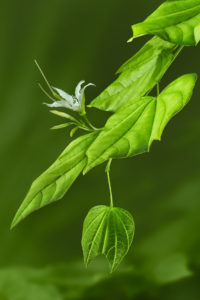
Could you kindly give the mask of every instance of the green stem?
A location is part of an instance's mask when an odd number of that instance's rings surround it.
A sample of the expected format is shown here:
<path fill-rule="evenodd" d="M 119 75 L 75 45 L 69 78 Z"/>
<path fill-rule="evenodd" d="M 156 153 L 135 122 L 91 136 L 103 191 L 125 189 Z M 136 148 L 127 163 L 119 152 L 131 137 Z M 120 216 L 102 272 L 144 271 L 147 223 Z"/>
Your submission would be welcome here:
<path fill-rule="evenodd" d="M 37 83 L 39 87 L 46 96 L 53 101 L 57 101 L 52 97 L 50 96 L 48 92 L 44 89 L 40 83 L 39 82 Z"/>
<path fill-rule="evenodd" d="M 90 132 L 92 132 L 92 129 L 87 128 L 89 127 L 83 127 L 82 125 L 77 127 L 81 128 L 80 129 Z"/>
<path fill-rule="evenodd" d="M 165 72 L 163 73 L 159 80 L 159 82 L 160 82 L 169 68 L 173 63 L 182 50 L 183 50 L 184 46 L 179 46 L 178 49 L 176 47 L 176 51 L 173 59 L 167 64 Z M 152 89 L 146 94 L 149 95 L 149 93 L 150 93 Z M 155 85 L 154 86 L 155 88 Z"/>
<path fill-rule="evenodd" d="M 81 115 L 83 119 L 90 128 L 94 130 L 101 130 L 93 126 L 87 117 L 86 113 L 83 114 L 81 114 Z"/>
<path fill-rule="evenodd" d="M 113 207 L 113 197 L 111 184 L 110 175 L 110 167 L 112 160 L 113 159 L 109 159 L 108 163 L 106 167 L 107 178 L 108 182 L 110 197 L 110 207 Z"/>

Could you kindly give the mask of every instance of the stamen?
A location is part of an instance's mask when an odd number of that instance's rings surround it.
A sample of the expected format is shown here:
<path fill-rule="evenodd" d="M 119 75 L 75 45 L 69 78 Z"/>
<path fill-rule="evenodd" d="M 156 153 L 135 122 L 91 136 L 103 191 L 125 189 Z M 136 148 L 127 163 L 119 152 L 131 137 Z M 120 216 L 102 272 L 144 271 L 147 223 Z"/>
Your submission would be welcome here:
<path fill-rule="evenodd" d="M 38 85 L 45 95 L 54 102 L 57 101 L 52 97 L 48 94 L 48 93 L 42 86 L 38 81 L 37 83 Z"/>
<path fill-rule="evenodd" d="M 52 94 L 54 95 L 54 92 L 49 82 L 44 74 L 44 73 L 36 60 L 34 60 L 37 67 L 42 76 L 47 84 L 47 85 L 49 88 Z"/>

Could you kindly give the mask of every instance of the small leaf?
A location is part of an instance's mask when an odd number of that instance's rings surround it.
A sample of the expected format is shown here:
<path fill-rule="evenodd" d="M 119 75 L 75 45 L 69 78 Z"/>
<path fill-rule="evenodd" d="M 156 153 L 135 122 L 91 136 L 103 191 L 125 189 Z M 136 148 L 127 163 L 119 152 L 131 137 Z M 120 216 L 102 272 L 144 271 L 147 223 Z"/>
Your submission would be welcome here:
<path fill-rule="evenodd" d="M 154 119 L 154 123 L 152 129 L 151 137 L 149 143 L 149 147 L 154 140 L 160 140 L 163 131 L 169 120 L 181 110 L 188 102 L 191 98 L 193 91 L 197 78 L 197 74 L 187 74 L 180 77 L 167 86 L 162 92 L 157 99 L 157 104 L 156 111 Z"/>
<path fill-rule="evenodd" d="M 134 226 L 134 221 L 132 215 L 127 211 L 123 209 L 115 207 L 108 207 L 103 205 L 101 206 L 96 206 L 91 209 L 85 219 L 83 227 L 82 242 L 82 246 L 84 257 L 84 261 L 86 266 L 97 256 L 101 254 L 105 255 L 109 262 L 110 266 L 111 272 L 115 270 L 118 266 L 124 257 L 127 253 L 131 245 L 133 239 L 135 227 Z"/>
<path fill-rule="evenodd" d="M 75 118 L 70 115 L 66 113 L 54 110 L 51 110 L 50 112 L 63 118 L 69 119 L 73 121 L 77 122 L 77 120 Z"/>
<path fill-rule="evenodd" d="M 173 44 L 167 42 L 157 37 L 154 37 L 144 45 L 144 47 L 130 59 L 122 65 L 122 66 L 118 71 L 120 74 L 118 78 L 110 85 L 95 99 L 90 103 L 89 107 L 95 107 L 102 110 L 111 111 L 115 112 L 124 106 L 128 104 L 131 99 L 135 98 L 139 98 L 149 93 L 156 84 L 161 78 L 168 68 L 173 61 L 176 56 L 176 50 L 177 46 Z"/>
<path fill-rule="evenodd" d="M 65 128 L 74 124 L 73 122 L 68 122 L 70 123 L 65 123 L 51 127 L 51 130 L 55 130 Z"/>
<path fill-rule="evenodd" d="M 11 226 L 12 229 L 15 226 L 32 212 L 37 210 L 47 205 L 48 204 L 61 199 L 68 190 L 77 177 L 81 172 L 85 166 L 87 161 L 87 158 L 85 154 L 87 149 L 92 142 L 96 138 L 97 132 L 84 135 L 78 138 L 71 143 L 67 147 L 53 164 L 50 168 L 49 168 L 35 180 L 31 186 L 29 191 L 16 214 Z"/>
<path fill-rule="evenodd" d="M 70 132 L 70 137 L 73 137 L 76 132 L 79 128 L 78 126 L 74 127 Z"/>
<path fill-rule="evenodd" d="M 163 39 L 172 43 L 180 45 L 186 45 L 190 46 L 195 45 L 199 42 L 200 38 L 200 0 L 169 0 L 165 2 L 143 22 L 137 24 L 132 26 L 133 34 L 133 38 L 141 36 L 148 34 L 153 34 L 157 35 Z"/>
<path fill-rule="evenodd" d="M 128 105 L 118 111 L 109 118 L 104 128 L 88 149 L 86 153 L 88 157 L 88 162 L 87 166 L 84 170 L 84 174 L 92 168 L 110 158 L 124 158 L 140 154 L 149 151 L 150 146 L 154 140 L 160 139 L 163 130 L 169 120 L 187 104 L 192 94 L 196 79 L 196 74 L 186 74 L 173 82 L 160 94 L 158 98 L 152 97 L 144 97 L 137 100 L 133 98 Z"/>

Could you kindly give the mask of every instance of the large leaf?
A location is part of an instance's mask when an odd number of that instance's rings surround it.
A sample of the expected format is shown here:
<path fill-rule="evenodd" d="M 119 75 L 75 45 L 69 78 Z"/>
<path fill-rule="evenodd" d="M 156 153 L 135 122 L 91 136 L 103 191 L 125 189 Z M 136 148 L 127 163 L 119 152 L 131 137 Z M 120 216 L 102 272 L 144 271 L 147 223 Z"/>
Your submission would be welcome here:
<path fill-rule="evenodd" d="M 118 73 L 121 73 L 118 78 L 101 93 L 97 98 L 93 100 L 89 106 L 108 111 L 116 111 L 129 102 L 133 97 L 137 98 L 146 95 L 155 85 L 161 78 L 174 59 L 176 55 L 175 48 L 176 50 L 176 45 L 167 42 L 157 37 L 154 37 L 144 45 L 142 49 L 130 59 L 119 69 Z"/>
<path fill-rule="evenodd" d="M 63 152 L 51 167 L 49 168 L 33 182 L 28 193 L 16 214 L 12 224 L 12 227 L 16 226 L 19 222 L 31 213 L 36 210 L 44 206 L 57 200 L 61 199 L 81 172 L 85 166 L 87 162 L 87 158 L 85 154 L 87 149 L 97 135 L 97 133 L 92 133 L 78 138 L 69 145 Z"/>
<path fill-rule="evenodd" d="M 128 251 L 132 242 L 134 234 L 134 222 L 132 217 L 130 213 L 123 209 L 114 207 L 109 207 L 101 205 L 92 208 L 89 212 L 85 219 L 83 228 L 82 241 L 82 245 L 84 257 L 85 264 L 88 265 L 90 261 L 100 254 L 104 254 L 108 260 L 110 264 L 111 271 L 113 271 L 119 264 Z"/>
<path fill-rule="evenodd" d="M 132 26 L 133 34 L 133 38 L 148 34 L 153 34 L 157 35 L 167 41 L 180 45 L 195 45 L 199 42 L 200 38 L 200 0 L 169 0 L 164 3 L 153 13 L 143 22 L 137 24 Z"/>
<path fill-rule="evenodd" d="M 148 151 L 153 140 L 159 140 L 163 130 L 169 120 L 186 105 L 190 98 L 195 84 L 196 78 L 196 74 L 187 74 L 177 79 L 164 89 L 164 90 L 157 98 L 151 97 L 144 97 L 137 100 L 133 99 L 131 103 L 117 112 L 112 116 L 108 120 L 103 131 L 99 135 L 89 148 L 86 153 L 88 157 L 88 164 L 84 171 L 85 173 L 92 168 L 110 158 L 123 158 L 133 156 Z"/>

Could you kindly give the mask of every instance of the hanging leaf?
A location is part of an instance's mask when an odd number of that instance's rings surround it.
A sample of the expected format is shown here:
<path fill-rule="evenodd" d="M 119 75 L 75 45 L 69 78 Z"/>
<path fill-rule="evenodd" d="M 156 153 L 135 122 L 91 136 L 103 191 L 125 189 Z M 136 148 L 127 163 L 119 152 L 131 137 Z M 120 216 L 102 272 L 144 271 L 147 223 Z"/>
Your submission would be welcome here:
<path fill-rule="evenodd" d="M 144 97 L 137 100 L 133 98 L 128 105 L 124 107 L 109 118 L 103 130 L 89 148 L 86 153 L 88 157 L 88 162 L 84 172 L 85 173 L 97 165 L 111 158 L 123 158 L 133 156 L 148 151 L 153 140 L 159 140 L 163 130 L 169 120 L 186 105 L 190 98 L 196 81 L 196 74 L 187 74 L 177 79 L 164 89 L 164 90 L 157 98 L 153 97 Z"/>
<path fill-rule="evenodd" d="M 87 158 L 85 154 L 87 149 L 97 135 L 97 132 L 85 135 L 78 138 L 69 145 L 58 158 L 53 165 L 49 168 L 33 182 L 28 193 L 16 214 L 11 227 L 13 228 L 15 226 L 23 219 L 27 216 L 34 211 L 39 209 L 44 206 L 57 200 L 61 199 L 68 190 L 77 177 L 81 172 L 85 166 L 87 162 Z"/>
<path fill-rule="evenodd" d="M 157 35 L 163 39 L 172 43 L 189 46 L 195 45 L 199 42 L 200 38 L 200 0 L 169 0 L 165 2 L 143 22 L 137 24 L 132 26 L 133 34 L 133 38 L 131 39 L 148 34 L 153 34 Z"/>
<path fill-rule="evenodd" d="M 117 73 L 120 73 L 119 77 L 110 85 L 95 99 L 91 102 L 90 107 L 95 107 L 102 110 L 111 111 L 115 112 L 116 111 L 125 105 L 134 97 L 139 98 L 147 94 L 156 84 L 160 80 L 163 75 L 175 58 L 177 54 L 176 50 L 177 46 L 173 44 L 167 42 L 157 37 L 154 37 L 144 45 L 142 49 L 124 64 L 122 66 Z"/>
<path fill-rule="evenodd" d="M 115 207 L 108 207 L 103 205 L 94 207 L 90 210 L 84 221 L 82 239 L 82 247 L 86 266 L 97 256 L 101 254 L 105 255 L 109 262 L 110 266 L 111 272 L 115 270 L 122 260 L 127 253 L 131 245 L 133 239 L 134 233 L 134 222 L 131 214 L 127 211 L 123 209 Z"/>

